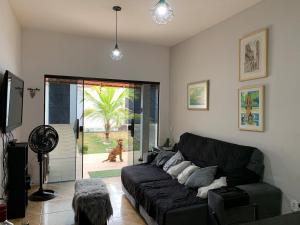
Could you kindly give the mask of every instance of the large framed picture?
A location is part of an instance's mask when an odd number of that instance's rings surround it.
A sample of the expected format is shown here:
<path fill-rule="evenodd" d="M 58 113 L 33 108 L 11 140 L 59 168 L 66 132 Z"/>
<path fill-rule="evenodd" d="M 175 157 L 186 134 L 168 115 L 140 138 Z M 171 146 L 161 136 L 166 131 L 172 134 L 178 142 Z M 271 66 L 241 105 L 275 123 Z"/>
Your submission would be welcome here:
<path fill-rule="evenodd" d="M 209 108 L 209 81 L 207 80 L 203 81 L 196 82 L 190 83 L 189 83 L 187 87 L 187 108 L 190 110 L 208 110 Z"/>
<path fill-rule="evenodd" d="M 239 48 L 239 80 L 242 81 L 257 79 L 267 77 L 268 73 L 267 69 L 268 63 L 268 29 L 263 29 L 258 31 L 257 31 L 246 36 L 240 39 Z"/>
<path fill-rule="evenodd" d="M 239 104 L 238 103 L 239 110 L 239 129 L 241 130 L 254 131 L 264 132 L 264 89 L 265 89 L 263 85 L 260 86 L 251 86 L 240 88 L 238 92 L 239 98 L 238 96 Z"/>

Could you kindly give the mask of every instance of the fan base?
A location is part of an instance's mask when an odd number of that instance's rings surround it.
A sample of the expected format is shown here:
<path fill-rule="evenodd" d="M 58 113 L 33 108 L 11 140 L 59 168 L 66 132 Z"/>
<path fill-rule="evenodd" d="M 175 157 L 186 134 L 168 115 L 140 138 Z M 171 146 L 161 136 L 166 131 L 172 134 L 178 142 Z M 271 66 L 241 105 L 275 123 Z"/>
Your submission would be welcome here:
<path fill-rule="evenodd" d="M 29 200 L 32 201 L 47 201 L 52 199 L 56 197 L 56 196 L 53 190 L 37 190 L 39 191 L 35 192 L 31 195 L 30 194 Z"/>

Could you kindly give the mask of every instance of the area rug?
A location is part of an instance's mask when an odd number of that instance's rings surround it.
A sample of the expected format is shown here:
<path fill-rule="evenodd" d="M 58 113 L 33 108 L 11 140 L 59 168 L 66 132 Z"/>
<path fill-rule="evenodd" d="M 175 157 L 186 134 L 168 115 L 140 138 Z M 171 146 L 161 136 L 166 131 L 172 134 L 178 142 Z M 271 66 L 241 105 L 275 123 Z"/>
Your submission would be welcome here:
<path fill-rule="evenodd" d="M 120 169 L 116 169 L 114 170 L 108 170 L 98 171 L 94 171 L 88 172 L 88 173 L 91 179 L 92 178 L 102 178 L 117 177 L 121 175 L 121 171 Z"/>

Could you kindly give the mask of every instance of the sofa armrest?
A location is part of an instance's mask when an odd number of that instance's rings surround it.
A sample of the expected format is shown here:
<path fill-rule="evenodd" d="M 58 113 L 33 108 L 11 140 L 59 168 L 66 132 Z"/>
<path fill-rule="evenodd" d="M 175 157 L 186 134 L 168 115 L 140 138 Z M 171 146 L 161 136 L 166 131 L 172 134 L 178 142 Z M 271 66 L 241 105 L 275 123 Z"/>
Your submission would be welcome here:
<path fill-rule="evenodd" d="M 148 164 L 152 162 L 154 160 L 158 153 L 156 152 L 148 152 L 147 159 L 146 158 L 146 163 L 148 163 Z"/>
<path fill-rule="evenodd" d="M 245 222 L 250 222 L 255 220 L 256 214 L 256 205 L 250 204 L 249 196 L 247 192 L 239 188 L 233 187 L 224 187 L 208 191 L 208 203 L 210 214 L 210 219 L 215 222 L 211 224 L 239 224 Z"/>
<path fill-rule="evenodd" d="M 256 214 L 257 219 L 261 219 L 271 217 L 277 216 L 281 214 L 282 197 L 282 193 L 281 190 L 269 184 L 265 183 L 253 183 L 255 184 L 251 184 L 236 186 L 239 188 L 247 192 L 249 196 L 251 204 L 255 204 L 257 207 L 257 216 Z"/>

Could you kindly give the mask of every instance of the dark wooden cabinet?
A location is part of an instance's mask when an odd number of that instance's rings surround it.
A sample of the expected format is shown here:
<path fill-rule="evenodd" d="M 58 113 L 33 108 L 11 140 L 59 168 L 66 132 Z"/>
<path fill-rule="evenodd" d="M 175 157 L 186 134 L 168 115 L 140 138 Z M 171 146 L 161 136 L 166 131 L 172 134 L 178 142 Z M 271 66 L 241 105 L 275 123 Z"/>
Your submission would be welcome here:
<path fill-rule="evenodd" d="M 28 181 L 27 176 L 28 178 L 28 147 L 27 143 L 17 143 L 13 144 L 9 144 L 7 150 L 8 154 L 7 169 L 8 174 L 7 193 L 8 197 L 7 204 L 7 215 L 8 219 L 22 218 L 25 217 L 26 208 L 28 203 L 28 193 L 27 189 L 28 185 L 27 183 Z"/>

